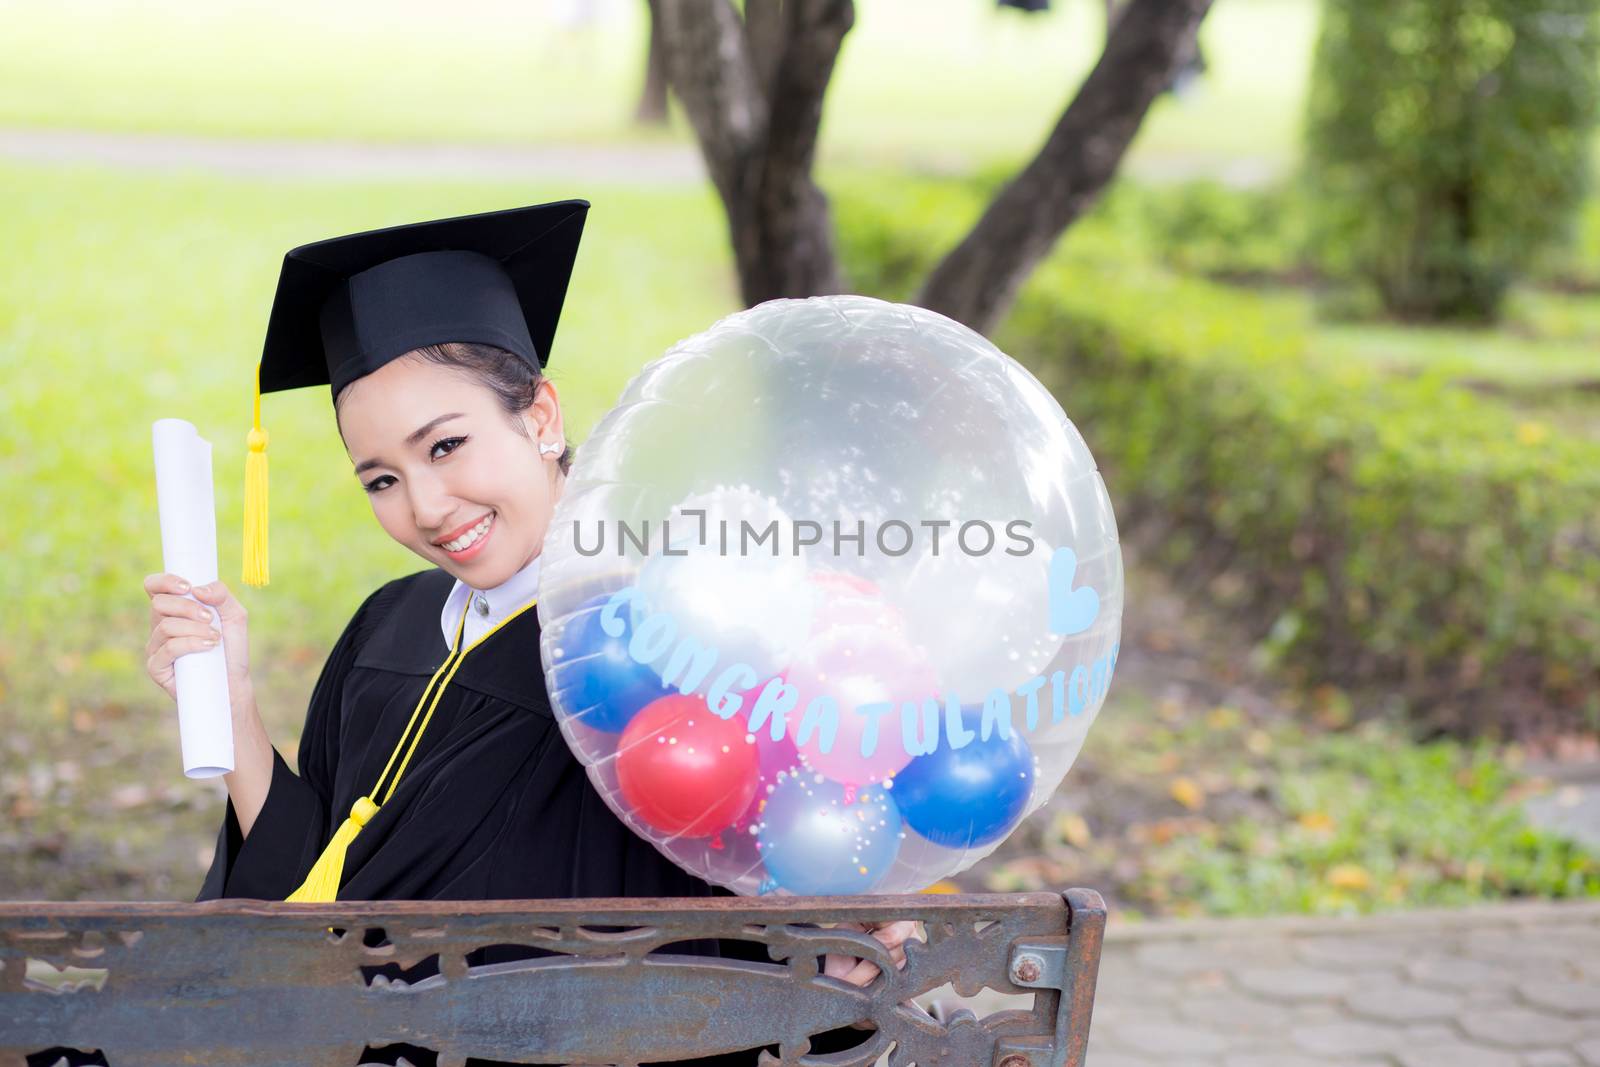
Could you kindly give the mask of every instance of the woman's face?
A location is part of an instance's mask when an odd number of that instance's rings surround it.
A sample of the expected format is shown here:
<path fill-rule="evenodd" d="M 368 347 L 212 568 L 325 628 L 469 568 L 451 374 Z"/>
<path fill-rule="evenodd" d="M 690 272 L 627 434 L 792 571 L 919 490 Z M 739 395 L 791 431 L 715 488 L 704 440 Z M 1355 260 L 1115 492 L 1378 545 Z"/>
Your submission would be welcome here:
<path fill-rule="evenodd" d="M 394 540 L 473 587 L 486 590 L 506 581 L 539 553 L 564 480 L 556 451 L 541 457 L 538 444 L 563 444 L 562 419 L 555 388 L 547 379 L 541 384 L 532 407 L 517 417 L 507 416 L 494 393 L 463 372 L 410 355 L 394 360 L 346 388 L 338 404 L 338 422 L 349 455 L 379 523 Z M 514 427 L 520 421 L 527 437 Z"/>

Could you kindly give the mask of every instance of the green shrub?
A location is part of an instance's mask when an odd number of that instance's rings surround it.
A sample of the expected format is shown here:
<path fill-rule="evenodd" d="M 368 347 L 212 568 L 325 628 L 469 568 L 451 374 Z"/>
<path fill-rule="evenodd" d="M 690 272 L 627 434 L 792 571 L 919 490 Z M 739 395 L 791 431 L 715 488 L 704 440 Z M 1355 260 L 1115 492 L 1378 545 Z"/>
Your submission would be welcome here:
<path fill-rule="evenodd" d="M 1238 189 L 1210 179 L 1157 186 L 1140 186 L 1121 182 L 1096 212 L 1124 231 L 1131 225 L 1161 262 L 1177 270 L 1232 282 L 1289 281 L 1304 279 L 1311 270 L 1302 258 L 1306 240 L 1306 209 L 1298 188 L 1288 184 Z"/>
<path fill-rule="evenodd" d="M 1494 319 L 1507 286 L 1532 263 L 1542 247 L 1569 231 L 1573 211 L 1581 200 L 1600 85 L 1600 4 L 1595 0 L 1327 0 L 1308 104 L 1306 176 L 1317 208 L 1315 243 L 1326 267 L 1356 275 L 1374 284 L 1391 315 L 1429 320 Z"/>
<path fill-rule="evenodd" d="M 1530 271 L 1531 277 L 1543 286 L 1567 290 L 1600 292 L 1600 197 L 1591 196 L 1583 205 L 1571 228 L 1571 238 L 1543 251 Z"/>
<path fill-rule="evenodd" d="M 829 182 L 828 192 L 840 240 L 840 261 L 853 290 L 897 301 L 909 301 L 942 251 L 954 246 L 979 218 L 989 196 L 982 179 L 963 182 L 907 179 L 890 182 L 875 172 L 858 171 L 836 176 Z"/>
<path fill-rule="evenodd" d="M 1504 765 L 1503 754 L 1487 744 L 1466 748 L 1450 740 L 1413 745 L 1383 729 L 1363 729 L 1277 745 L 1265 789 L 1277 818 L 1241 817 L 1200 827 L 1151 849 L 1138 881 L 1124 890 L 1135 903 L 1194 901 L 1210 914 L 1241 915 L 1286 913 L 1355 914 L 1404 907 L 1463 906 L 1512 897 L 1567 898 L 1600 896 L 1600 860 L 1573 841 L 1529 826 L 1512 788 L 1518 777 Z"/>
<path fill-rule="evenodd" d="M 1430 374 L 1398 380 L 1369 367 L 1317 359 L 1299 319 L 1281 306 L 1201 281 L 1179 278 L 1130 256 L 1090 221 L 1035 273 L 996 340 L 1054 390 L 1104 466 L 1126 532 L 1152 531 L 1158 554 L 1174 571 L 1232 575 L 1214 586 L 1264 634 L 1260 651 L 1313 680 L 1381 684 L 1426 702 L 1443 725 L 1507 731 L 1532 726 L 1541 709 L 1600 718 L 1600 445 L 1555 434 L 1529 434 L 1505 408 Z M 965 209 L 936 210 L 925 193 L 903 230 L 894 203 L 895 190 L 841 212 L 841 247 L 854 277 L 875 279 L 902 296 L 945 246 L 942 221 Z M 894 270 L 868 261 L 887 253 Z"/>

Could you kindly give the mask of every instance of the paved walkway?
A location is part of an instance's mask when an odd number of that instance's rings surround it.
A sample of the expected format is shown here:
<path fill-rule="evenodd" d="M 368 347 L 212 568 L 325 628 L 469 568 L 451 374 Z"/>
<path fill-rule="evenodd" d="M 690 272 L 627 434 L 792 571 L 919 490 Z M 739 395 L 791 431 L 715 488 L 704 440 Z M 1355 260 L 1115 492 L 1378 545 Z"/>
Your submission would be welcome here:
<path fill-rule="evenodd" d="M 1303 919 L 1165 921 L 1114 927 L 1108 932 L 1091 1033 L 1089 1067 L 1600 1067 L 1600 902 L 1504 904 L 1463 910 L 1401 913 L 1349 920 Z M 1031 1000 L 986 993 L 973 1008 L 984 1013 Z"/>
<path fill-rule="evenodd" d="M 385 178 L 582 180 L 586 182 L 660 186 L 695 186 L 706 182 L 706 173 L 698 149 L 691 143 L 568 144 L 367 142 L 344 140 L 284 140 L 90 130 L 0 127 L 0 159 L 36 163 L 79 163 L 143 170 L 187 170 L 251 177 L 287 177 L 313 179 L 381 179 Z M 1208 177 L 1238 187 L 1261 186 L 1282 176 L 1282 164 L 1271 160 L 1204 156 L 1144 158 L 1135 154 L 1125 162 L 1128 172 L 1144 180 L 1163 183 Z"/>
<path fill-rule="evenodd" d="M 514 144 L 370 143 L 347 141 L 287 141 L 157 134 L 0 127 L 0 158 L 22 162 L 81 163 L 140 170 L 186 170 L 254 177 L 283 177 L 313 179 L 407 179 L 576 180 L 660 186 L 698 186 L 706 180 L 700 153 L 691 145 L 649 144 L 527 146 Z"/>
<path fill-rule="evenodd" d="M 1549 791 L 1529 798 L 1524 805 L 1529 821 L 1538 827 L 1570 837 L 1600 852 L 1600 762 L 1547 764 L 1526 768 L 1526 772 L 1546 778 L 1553 784 Z"/>

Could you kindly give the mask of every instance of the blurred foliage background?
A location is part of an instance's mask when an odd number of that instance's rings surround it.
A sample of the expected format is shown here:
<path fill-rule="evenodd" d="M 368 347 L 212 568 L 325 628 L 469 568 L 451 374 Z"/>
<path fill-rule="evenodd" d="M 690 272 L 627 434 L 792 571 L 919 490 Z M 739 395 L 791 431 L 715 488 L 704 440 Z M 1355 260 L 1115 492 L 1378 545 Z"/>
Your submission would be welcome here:
<path fill-rule="evenodd" d="M 1150 112 L 1112 187 L 1034 275 L 996 339 L 1050 385 L 1105 467 L 1131 560 L 1127 650 L 1105 714 L 1058 797 L 961 884 L 1000 889 L 1095 885 L 1122 915 L 1357 911 L 1522 896 L 1600 895 L 1600 596 L 1600 201 L 1595 194 L 1593 1 L 1368 5 L 1350 0 L 1219 0 L 1201 28 L 1202 68 Z M 156 417 L 187 417 L 215 444 L 222 573 L 251 610 L 253 660 L 269 735 L 291 759 L 307 696 L 332 640 L 371 588 L 419 564 L 375 526 L 319 392 L 273 394 L 263 416 L 273 436 L 274 584 L 262 591 L 238 585 L 240 486 L 254 367 L 281 254 L 294 244 L 359 229 L 578 195 L 595 202 L 550 369 L 577 441 L 648 360 L 738 306 L 724 219 L 681 113 L 656 128 L 633 123 L 647 32 L 644 3 L 178 3 L 0 1 L 0 488 L 0 898 L 191 898 L 211 855 L 223 786 L 182 778 L 172 706 L 144 675 L 145 575 L 161 568 L 147 427 Z M 817 177 L 832 199 L 845 271 L 855 289 L 902 300 L 1043 138 L 1100 52 L 1104 5 L 1065 0 L 1034 16 L 968 0 L 862 2 L 826 98 Z M 1460 42 L 1463 19 L 1518 63 L 1527 96 L 1483 79 L 1496 60 Z M 1465 174 L 1484 180 L 1463 242 L 1440 182 Z M 1445 299 L 1419 302 L 1396 261 L 1449 277 Z M 1405 49 L 1409 64 L 1380 62 L 1367 46 Z"/>
<path fill-rule="evenodd" d="M 1305 175 L 1318 207 L 1314 247 L 1329 267 L 1370 281 L 1390 316 L 1431 321 L 1478 321 L 1498 319 L 1502 298 L 1537 253 L 1566 231 L 1588 184 L 1591 129 L 1600 99 L 1600 23 L 1590 0 L 1412 0 L 1330 0 L 1325 9 L 1310 94 Z"/>

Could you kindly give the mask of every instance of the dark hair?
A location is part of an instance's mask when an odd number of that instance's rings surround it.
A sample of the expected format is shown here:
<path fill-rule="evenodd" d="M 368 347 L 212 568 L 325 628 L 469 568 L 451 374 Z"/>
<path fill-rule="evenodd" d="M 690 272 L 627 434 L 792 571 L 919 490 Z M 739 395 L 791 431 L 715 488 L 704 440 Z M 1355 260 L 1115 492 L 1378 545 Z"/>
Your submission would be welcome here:
<path fill-rule="evenodd" d="M 546 379 L 541 372 L 518 355 L 494 345 L 471 342 L 448 342 L 420 347 L 407 354 L 420 356 L 431 363 L 464 371 L 493 392 L 508 416 L 522 415 L 533 403 L 539 385 Z M 569 473 L 573 454 L 573 447 L 568 442 L 557 461 L 563 474 Z M 514 420 L 513 425 L 518 433 L 528 436 L 520 420 Z"/>

